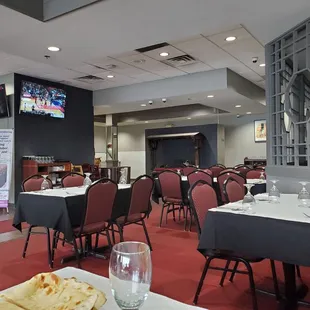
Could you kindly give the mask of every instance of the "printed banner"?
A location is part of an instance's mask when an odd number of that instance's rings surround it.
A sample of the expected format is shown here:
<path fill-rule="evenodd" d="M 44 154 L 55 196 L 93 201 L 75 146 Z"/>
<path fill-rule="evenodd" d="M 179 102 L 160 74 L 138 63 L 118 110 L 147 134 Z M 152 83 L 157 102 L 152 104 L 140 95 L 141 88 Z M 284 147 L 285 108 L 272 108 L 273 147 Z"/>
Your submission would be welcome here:
<path fill-rule="evenodd" d="M 0 129 L 0 208 L 8 208 L 9 198 L 9 194 L 11 182 L 13 157 L 13 130 L 9 129 Z"/>

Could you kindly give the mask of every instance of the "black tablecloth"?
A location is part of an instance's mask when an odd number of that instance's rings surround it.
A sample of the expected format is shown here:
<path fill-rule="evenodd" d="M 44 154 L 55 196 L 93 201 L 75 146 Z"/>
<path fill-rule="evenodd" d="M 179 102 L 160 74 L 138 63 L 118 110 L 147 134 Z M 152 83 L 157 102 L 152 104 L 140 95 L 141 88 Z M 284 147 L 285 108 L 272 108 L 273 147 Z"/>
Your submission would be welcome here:
<path fill-rule="evenodd" d="M 217 249 L 233 251 L 247 256 L 267 258 L 295 265 L 310 266 L 310 224 L 298 222 L 273 219 L 269 218 L 223 212 L 218 212 L 208 211 L 200 239 L 198 249 L 203 255 L 208 250 Z"/>
<path fill-rule="evenodd" d="M 13 221 L 13 226 L 22 231 L 22 222 L 26 222 L 31 225 L 46 227 L 62 232 L 67 240 L 72 240 L 72 226 L 80 226 L 85 200 L 85 195 L 68 196 L 64 198 L 60 197 L 21 193 L 19 196 L 16 206 L 15 215 Z M 128 212 L 130 200 L 130 188 L 118 190 L 112 214 L 112 219 L 116 219 L 116 218 L 127 214 Z"/>
<path fill-rule="evenodd" d="M 152 195 L 152 199 L 155 203 L 159 203 L 159 199 L 161 198 L 161 191 L 160 184 L 158 178 L 155 178 L 155 184 Z M 265 193 L 266 191 L 266 183 L 262 184 L 255 184 L 251 189 L 251 193 L 254 195 L 261 193 Z M 182 193 L 183 199 L 187 200 L 188 198 L 188 191 L 190 187 L 188 181 L 189 180 L 182 180 L 181 186 L 182 188 Z M 217 194 L 219 201 L 220 201 L 221 194 L 220 196 L 220 190 L 217 182 L 213 182 L 213 188 L 214 188 Z"/>

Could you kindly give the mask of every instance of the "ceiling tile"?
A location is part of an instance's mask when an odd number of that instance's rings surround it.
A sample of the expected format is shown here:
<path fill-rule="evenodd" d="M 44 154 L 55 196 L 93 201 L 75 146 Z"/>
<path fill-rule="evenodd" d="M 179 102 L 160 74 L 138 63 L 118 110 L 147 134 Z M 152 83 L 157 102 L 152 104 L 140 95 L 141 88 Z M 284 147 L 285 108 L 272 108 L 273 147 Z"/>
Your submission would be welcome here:
<path fill-rule="evenodd" d="M 190 65 L 182 66 L 183 67 L 179 68 L 188 73 L 192 73 L 206 71 L 213 70 L 213 68 L 209 66 L 204 63 L 200 62 L 198 62 Z"/>
<path fill-rule="evenodd" d="M 227 53 L 205 38 L 201 36 L 200 38 L 176 44 L 175 46 L 179 49 L 199 60 L 213 68 L 222 68 L 240 63 L 236 59 Z"/>
<path fill-rule="evenodd" d="M 91 74 L 92 75 L 97 73 L 101 73 L 105 71 L 105 70 L 101 68 L 97 68 L 96 66 L 88 64 L 82 64 L 79 66 L 75 66 L 71 68 L 70 69 L 83 73 L 87 74 Z"/>
<path fill-rule="evenodd" d="M 173 46 L 169 45 L 158 49 L 153 50 L 143 53 L 145 55 L 157 60 L 161 61 L 167 59 L 172 58 L 186 54 Z M 161 54 L 162 52 L 166 52 L 170 54 L 169 55 L 165 57 L 160 56 L 160 52 Z"/>

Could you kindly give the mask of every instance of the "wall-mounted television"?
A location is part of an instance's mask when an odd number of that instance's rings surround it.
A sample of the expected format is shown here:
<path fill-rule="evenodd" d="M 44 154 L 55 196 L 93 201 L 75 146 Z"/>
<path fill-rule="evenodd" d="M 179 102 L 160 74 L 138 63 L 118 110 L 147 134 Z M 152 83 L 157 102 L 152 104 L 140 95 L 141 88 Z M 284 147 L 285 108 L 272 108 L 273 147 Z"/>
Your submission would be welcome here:
<path fill-rule="evenodd" d="M 22 114 L 43 115 L 55 118 L 65 118 L 66 93 L 63 89 L 54 88 L 56 87 L 47 86 L 27 81 L 22 81 L 20 99 L 20 104 L 19 113 Z"/>
<path fill-rule="evenodd" d="M 0 87 L 0 118 L 10 117 L 10 112 L 7 98 L 5 84 L 1 84 Z"/>

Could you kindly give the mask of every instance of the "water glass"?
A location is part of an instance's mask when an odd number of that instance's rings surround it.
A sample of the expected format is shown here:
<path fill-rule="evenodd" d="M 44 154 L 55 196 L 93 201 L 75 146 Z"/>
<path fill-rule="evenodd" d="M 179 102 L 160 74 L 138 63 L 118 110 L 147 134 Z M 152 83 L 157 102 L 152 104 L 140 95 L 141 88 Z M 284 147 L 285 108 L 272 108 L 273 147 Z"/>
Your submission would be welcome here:
<path fill-rule="evenodd" d="M 270 189 L 269 192 L 268 199 L 270 203 L 279 203 L 280 201 L 280 192 L 276 186 L 275 184 L 279 181 L 277 180 L 272 180 L 270 181 L 274 184 L 273 185 Z"/>
<path fill-rule="evenodd" d="M 259 179 L 262 184 L 265 180 L 265 176 L 263 170 L 262 172 L 261 170 Z"/>
<path fill-rule="evenodd" d="M 302 181 L 300 182 L 299 182 L 302 186 L 302 190 L 300 191 L 298 195 L 299 205 L 301 207 L 310 207 L 310 195 L 306 188 L 306 185 L 310 182 Z"/>
<path fill-rule="evenodd" d="M 91 184 L 92 186 L 92 182 L 90 178 L 91 173 L 85 173 L 86 177 L 84 178 L 83 185 L 86 187 L 90 186 Z"/>
<path fill-rule="evenodd" d="M 45 178 L 44 179 L 41 185 L 41 190 L 45 190 L 50 188 L 50 184 L 47 180 L 48 175 L 41 175 Z"/>
<path fill-rule="evenodd" d="M 243 207 L 246 211 L 246 212 L 251 213 L 253 212 L 252 206 L 256 204 L 256 201 L 254 197 L 251 193 L 251 188 L 255 185 L 253 184 L 245 184 L 243 185 L 247 188 L 247 192 L 243 199 L 242 203 Z"/>
<path fill-rule="evenodd" d="M 110 258 L 109 273 L 110 282 L 112 293 L 116 302 L 120 309 L 125 310 L 139 310 L 148 296 L 150 288 L 152 275 L 152 266 L 150 250 L 149 246 L 140 242 L 125 242 L 114 245 Z"/>

